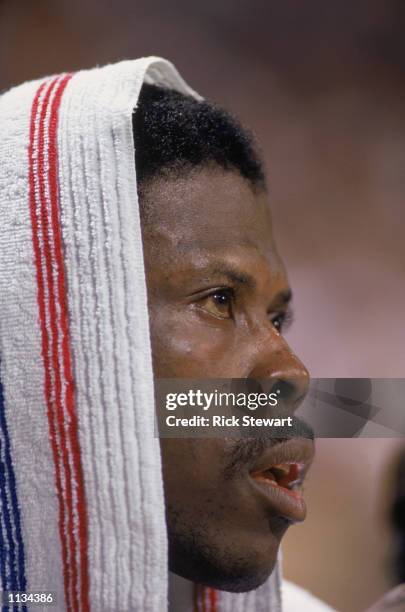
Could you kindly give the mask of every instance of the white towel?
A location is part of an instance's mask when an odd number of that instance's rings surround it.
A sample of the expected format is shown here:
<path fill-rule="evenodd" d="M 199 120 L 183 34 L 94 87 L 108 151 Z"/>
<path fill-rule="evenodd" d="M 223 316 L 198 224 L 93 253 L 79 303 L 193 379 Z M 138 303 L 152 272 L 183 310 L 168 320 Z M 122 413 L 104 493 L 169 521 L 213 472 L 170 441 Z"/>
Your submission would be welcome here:
<path fill-rule="evenodd" d="M 134 158 L 132 116 L 143 81 L 159 84 L 196 96 L 169 62 L 158 58 L 145 58 L 72 74 L 57 75 L 17 87 L 0 97 L 0 577 L 1 591 L 42 591 L 54 594 L 56 607 L 40 606 L 33 610 L 116 612 L 164 612 L 167 608 L 167 543 L 159 441 L 154 436 L 153 383 L 145 279 Z M 248 594 L 232 595 L 205 589 L 205 612 L 279 612 L 281 603 L 278 569 L 265 586 Z M 30 609 L 19 604 L 18 610 Z"/>

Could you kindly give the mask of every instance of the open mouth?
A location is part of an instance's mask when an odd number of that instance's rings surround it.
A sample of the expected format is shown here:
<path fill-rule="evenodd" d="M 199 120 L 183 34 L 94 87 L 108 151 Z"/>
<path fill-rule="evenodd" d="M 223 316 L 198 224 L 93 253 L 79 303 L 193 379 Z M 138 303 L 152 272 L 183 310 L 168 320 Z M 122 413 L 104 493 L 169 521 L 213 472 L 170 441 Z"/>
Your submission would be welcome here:
<path fill-rule="evenodd" d="M 263 482 L 271 486 L 280 487 L 289 492 L 299 494 L 303 484 L 304 476 L 305 464 L 301 463 L 286 463 L 276 464 L 267 469 L 266 470 L 252 473 L 251 475 L 255 480 Z"/>
<path fill-rule="evenodd" d="M 306 474 L 314 457 L 314 446 L 311 440 L 303 439 L 291 439 L 275 445 L 265 451 L 249 472 L 251 482 L 254 486 L 256 493 L 259 493 L 262 500 L 264 499 L 272 514 L 282 516 L 292 522 L 299 522 L 305 519 L 306 513 L 306 506 L 302 494 L 302 487 Z"/>

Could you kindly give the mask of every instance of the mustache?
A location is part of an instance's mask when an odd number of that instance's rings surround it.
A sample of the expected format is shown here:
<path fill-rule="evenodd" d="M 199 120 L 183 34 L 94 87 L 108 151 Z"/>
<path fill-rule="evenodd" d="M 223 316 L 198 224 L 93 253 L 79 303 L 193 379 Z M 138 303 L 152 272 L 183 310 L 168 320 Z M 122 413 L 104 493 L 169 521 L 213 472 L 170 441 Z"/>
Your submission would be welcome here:
<path fill-rule="evenodd" d="M 227 480 L 247 467 L 254 464 L 259 457 L 268 449 L 285 442 L 293 438 L 304 438 L 313 441 L 315 438 L 314 431 L 310 425 L 298 417 L 294 417 L 294 427 L 282 427 L 278 428 L 278 436 L 258 436 L 236 439 L 230 442 L 226 451 L 226 462 L 225 473 Z"/>

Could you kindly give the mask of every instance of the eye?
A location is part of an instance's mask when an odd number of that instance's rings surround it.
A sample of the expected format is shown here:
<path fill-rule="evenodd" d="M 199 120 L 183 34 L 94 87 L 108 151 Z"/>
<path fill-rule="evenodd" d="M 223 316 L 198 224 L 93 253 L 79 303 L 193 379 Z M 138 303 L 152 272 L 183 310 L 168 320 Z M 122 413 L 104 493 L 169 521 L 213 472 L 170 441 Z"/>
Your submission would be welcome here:
<path fill-rule="evenodd" d="M 217 289 L 210 294 L 199 300 L 199 306 L 211 314 L 219 318 L 226 319 L 232 318 L 233 313 L 232 309 L 233 301 L 233 293 L 231 289 Z"/>
<path fill-rule="evenodd" d="M 270 317 L 270 319 L 273 325 L 278 332 L 281 333 L 285 332 L 291 326 L 293 319 L 293 314 L 291 310 L 277 313 Z"/>

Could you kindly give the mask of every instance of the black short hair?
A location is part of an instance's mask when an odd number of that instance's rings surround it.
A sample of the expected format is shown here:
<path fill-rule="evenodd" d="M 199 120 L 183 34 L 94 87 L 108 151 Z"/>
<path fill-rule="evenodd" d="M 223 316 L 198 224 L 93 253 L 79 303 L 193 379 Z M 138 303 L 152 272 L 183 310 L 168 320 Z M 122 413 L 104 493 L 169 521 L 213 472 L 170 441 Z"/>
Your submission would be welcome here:
<path fill-rule="evenodd" d="M 196 167 L 215 163 L 224 169 L 236 171 L 250 182 L 254 188 L 265 188 L 265 178 L 262 163 L 251 134 L 239 121 L 227 112 L 213 103 L 191 97 L 170 89 L 144 83 L 133 117 L 137 179 L 140 188 L 150 179 L 156 176 L 168 175 L 183 176 Z"/>

